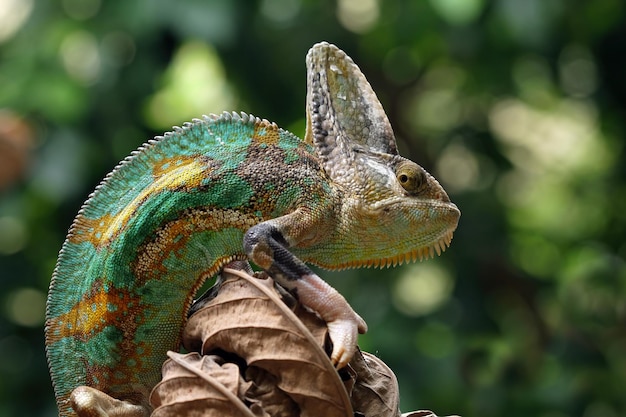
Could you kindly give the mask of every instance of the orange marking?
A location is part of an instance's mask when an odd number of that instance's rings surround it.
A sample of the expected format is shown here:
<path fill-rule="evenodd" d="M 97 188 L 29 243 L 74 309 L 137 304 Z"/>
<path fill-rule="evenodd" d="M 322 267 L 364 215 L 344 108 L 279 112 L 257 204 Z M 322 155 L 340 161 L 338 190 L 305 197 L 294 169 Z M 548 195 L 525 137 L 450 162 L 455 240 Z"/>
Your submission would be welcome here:
<path fill-rule="evenodd" d="M 120 350 L 120 356 L 124 358 L 123 362 L 113 368 L 101 365 L 85 363 L 86 379 L 86 385 L 96 388 L 121 400 L 127 400 L 138 403 L 149 396 L 149 390 L 145 383 L 146 372 L 154 372 L 154 369 L 149 369 L 150 365 L 149 361 L 145 361 L 144 358 L 149 358 L 153 355 L 151 345 L 145 342 L 140 342 L 136 344 L 132 340 L 124 339 L 119 346 Z M 141 392 L 142 388 L 146 392 Z M 115 390 L 111 389 L 115 386 Z"/>
<path fill-rule="evenodd" d="M 54 343 L 66 337 L 74 337 L 80 340 L 85 341 L 98 333 L 108 326 L 124 327 L 119 324 L 128 320 L 129 317 L 138 318 L 143 309 L 138 300 L 132 297 L 128 291 L 120 289 L 106 289 L 101 285 L 103 280 L 99 279 L 94 284 L 90 292 L 68 312 L 59 316 L 50 319 L 47 324 L 50 344 Z"/>
<path fill-rule="evenodd" d="M 69 242 L 76 244 L 84 242 L 90 242 L 93 246 L 98 247 L 103 243 L 102 238 L 106 232 L 112 219 L 111 215 L 107 214 L 97 219 L 91 219 L 87 218 L 80 214 L 76 219 L 71 232 L 68 236 Z"/>

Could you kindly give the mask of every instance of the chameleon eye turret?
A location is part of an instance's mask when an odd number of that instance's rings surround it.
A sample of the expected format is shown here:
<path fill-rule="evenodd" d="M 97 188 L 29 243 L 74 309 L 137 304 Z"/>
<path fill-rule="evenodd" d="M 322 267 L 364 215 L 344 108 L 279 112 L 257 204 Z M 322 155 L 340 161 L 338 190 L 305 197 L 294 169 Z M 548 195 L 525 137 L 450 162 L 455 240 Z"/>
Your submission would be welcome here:
<path fill-rule="evenodd" d="M 422 188 L 426 185 L 427 179 L 424 170 L 416 164 L 411 161 L 403 161 L 398 167 L 396 173 L 397 178 L 402 187 L 411 195 L 417 195 Z"/>

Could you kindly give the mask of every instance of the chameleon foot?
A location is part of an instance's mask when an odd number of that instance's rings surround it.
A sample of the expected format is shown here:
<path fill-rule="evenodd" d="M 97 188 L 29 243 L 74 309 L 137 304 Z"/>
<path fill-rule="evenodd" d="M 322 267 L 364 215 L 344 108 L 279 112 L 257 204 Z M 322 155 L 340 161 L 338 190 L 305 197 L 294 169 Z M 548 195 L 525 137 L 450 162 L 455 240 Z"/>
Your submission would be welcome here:
<path fill-rule="evenodd" d="M 328 332 L 333 344 L 333 348 L 330 360 L 336 368 L 340 369 L 346 366 L 355 354 L 357 347 L 357 333 L 365 333 L 367 330 L 367 326 L 361 317 L 355 314 L 355 319 L 349 320 L 335 320 L 327 323 Z"/>
<path fill-rule="evenodd" d="M 73 409 L 79 417 L 147 417 L 150 413 L 145 407 L 116 399 L 96 389 L 85 386 L 79 386 L 72 391 L 70 399 Z"/>
<path fill-rule="evenodd" d="M 330 360 L 339 369 L 347 365 L 352 358 L 357 349 L 357 341 L 358 335 L 367 332 L 367 324 L 352 308 L 341 294 L 315 274 L 309 274 L 294 283 L 298 297 L 303 304 L 312 309 L 326 322 L 330 339 L 333 344 Z"/>

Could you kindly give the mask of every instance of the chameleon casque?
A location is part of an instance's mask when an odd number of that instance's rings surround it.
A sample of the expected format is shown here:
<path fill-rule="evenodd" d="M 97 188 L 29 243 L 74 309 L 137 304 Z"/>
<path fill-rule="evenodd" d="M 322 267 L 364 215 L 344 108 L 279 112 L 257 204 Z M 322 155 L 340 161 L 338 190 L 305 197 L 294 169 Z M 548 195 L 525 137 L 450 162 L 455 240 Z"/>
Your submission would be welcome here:
<path fill-rule="evenodd" d="M 313 46 L 307 56 L 306 134 L 303 140 L 269 122 L 243 113 L 227 113 L 202 117 L 146 143 L 117 166 L 91 194 L 74 221 L 61 250 L 50 287 L 45 330 L 48 361 L 61 416 L 72 416 L 101 409 L 109 396 L 126 401 L 128 408 L 114 415 L 149 415 L 149 393 L 159 380 L 166 351 L 179 349 L 181 333 L 196 290 L 230 263 L 250 259 L 327 322 L 333 346 L 331 360 L 338 368 L 346 365 L 355 352 L 357 333 L 366 331 L 366 325 L 341 295 L 306 266 L 307 262 L 327 269 L 393 265 L 437 255 L 449 245 L 461 214 L 439 183 L 418 164 L 399 156 L 390 123 L 369 83 L 354 62 L 336 46 L 323 42 Z"/>

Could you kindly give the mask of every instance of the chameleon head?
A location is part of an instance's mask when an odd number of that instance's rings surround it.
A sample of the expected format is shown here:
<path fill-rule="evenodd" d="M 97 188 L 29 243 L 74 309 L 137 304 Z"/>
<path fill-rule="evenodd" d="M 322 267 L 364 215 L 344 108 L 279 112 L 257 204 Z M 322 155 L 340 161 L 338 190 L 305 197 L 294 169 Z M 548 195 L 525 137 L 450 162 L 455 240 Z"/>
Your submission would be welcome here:
<path fill-rule="evenodd" d="M 345 214 L 340 217 L 345 221 L 341 228 L 344 242 L 350 242 L 354 247 L 350 252 L 358 255 L 344 266 L 350 267 L 365 266 L 387 266 L 424 259 L 439 254 L 449 246 L 460 216 L 457 206 L 451 202 L 448 196 L 438 181 L 419 165 L 398 155 L 381 154 L 377 152 L 360 150 L 355 152 L 356 168 L 350 181 L 351 196 L 345 200 L 342 209 Z"/>
<path fill-rule="evenodd" d="M 460 216 L 458 208 L 452 203 L 439 183 L 419 165 L 398 155 L 395 137 L 388 119 L 374 91 L 356 64 L 336 46 L 323 42 L 313 46 L 307 56 L 307 129 L 305 140 L 314 146 L 326 173 L 342 190 L 341 223 L 335 239 L 337 248 L 332 255 L 325 254 L 330 267 L 386 266 L 433 256 L 440 253 L 449 245 Z"/>

